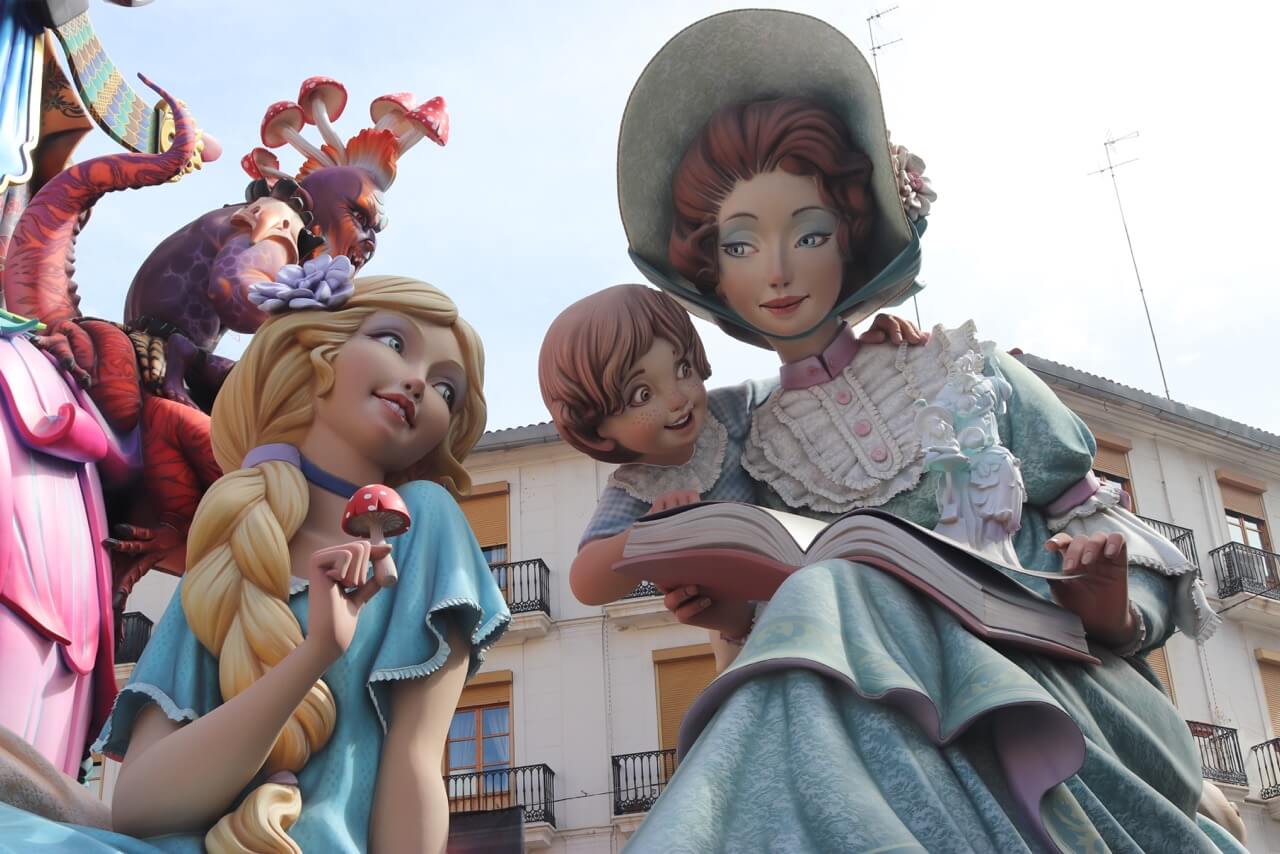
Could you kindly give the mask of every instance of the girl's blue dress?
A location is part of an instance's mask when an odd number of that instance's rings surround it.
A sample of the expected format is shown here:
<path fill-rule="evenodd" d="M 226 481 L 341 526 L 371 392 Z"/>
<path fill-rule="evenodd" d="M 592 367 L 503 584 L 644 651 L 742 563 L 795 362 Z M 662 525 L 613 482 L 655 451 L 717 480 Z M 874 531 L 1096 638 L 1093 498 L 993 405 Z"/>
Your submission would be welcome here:
<path fill-rule="evenodd" d="M 461 510 L 446 490 L 435 483 L 418 481 L 399 488 L 413 520 L 409 531 L 394 540 L 392 553 L 400 576 L 397 584 L 380 592 L 362 609 L 352 646 L 324 675 L 337 703 L 337 724 L 329 743 L 298 774 L 304 807 L 288 834 L 307 852 L 362 852 L 367 850 L 370 818 L 383 741 L 390 711 L 390 685 L 393 681 L 427 676 L 440 667 L 449 655 L 443 618 L 446 614 L 462 628 L 471 642 L 470 674 L 478 669 L 486 649 L 502 634 L 510 620 L 509 610 Z M 190 632 L 178 594 L 173 597 L 130 681 L 122 691 L 95 748 L 117 758 L 126 753 L 134 721 L 141 710 L 154 701 L 174 722 L 190 722 L 221 704 L 217 661 Z M 0 852 L 199 852 L 203 852 L 203 834 L 177 834 L 141 840 L 101 830 L 58 824 L 0 803 Z M 291 589 L 290 607 L 306 632 L 308 603 L 305 581 Z M 200 756 L 192 756 L 191 774 L 200 775 Z"/>

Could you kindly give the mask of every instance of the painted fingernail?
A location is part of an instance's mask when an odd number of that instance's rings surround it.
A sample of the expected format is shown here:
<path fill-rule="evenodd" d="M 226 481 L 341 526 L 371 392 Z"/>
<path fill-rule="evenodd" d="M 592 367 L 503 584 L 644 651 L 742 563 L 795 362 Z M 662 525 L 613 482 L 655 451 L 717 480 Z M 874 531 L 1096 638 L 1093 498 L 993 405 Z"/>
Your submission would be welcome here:
<path fill-rule="evenodd" d="M 1086 552 L 1083 556 L 1081 561 L 1084 565 L 1088 565 L 1092 563 L 1094 558 L 1094 553 L 1090 552 Z"/>
<path fill-rule="evenodd" d="M 700 602 L 700 607 L 703 608 L 709 607 L 711 604 L 711 600 L 708 598 L 703 598 Z"/>
<path fill-rule="evenodd" d="M 690 586 L 686 588 L 686 594 L 691 596 L 696 595 L 698 591 L 696 586 Z"/>

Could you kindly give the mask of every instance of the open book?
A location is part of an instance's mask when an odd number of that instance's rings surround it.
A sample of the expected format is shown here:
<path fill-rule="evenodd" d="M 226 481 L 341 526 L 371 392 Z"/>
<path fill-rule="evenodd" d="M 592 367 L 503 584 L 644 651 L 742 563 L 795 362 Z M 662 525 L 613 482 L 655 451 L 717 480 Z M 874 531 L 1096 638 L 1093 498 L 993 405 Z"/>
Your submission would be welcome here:
<path fill-rule="evenodd" d="M 696 584 L 713 599 L 768 600 L 789 574 L 802 566 L 828 559 L 843 558 L 876 567 L 891 574 L 951 611 L 969 630 L 982 637 L 1070 659 L 1098 663 L 1089 652 L 1080 617 L 1015 582 L 1001 570 L 1044 578 L 1063 578 L 1059 574 L 1033 571 L 1000 563 L 949 538 L 875 508 L 854 510 L 829 524 L 792 514 L 734 502 L 703 502 L 643 517 L 633 527 L 615 571 L 638 581 L 647 580 L 667 589 Z"/>

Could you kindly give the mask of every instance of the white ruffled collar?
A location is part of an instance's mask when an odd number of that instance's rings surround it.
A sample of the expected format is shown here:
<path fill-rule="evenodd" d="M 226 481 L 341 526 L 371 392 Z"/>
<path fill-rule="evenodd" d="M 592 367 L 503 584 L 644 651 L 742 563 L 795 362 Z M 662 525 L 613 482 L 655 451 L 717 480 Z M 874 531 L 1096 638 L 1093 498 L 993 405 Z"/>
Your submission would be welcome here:
<path fill-rule="evenodd" d="M 666 466 L 638 463 L 621 465 L 609 478 L 609 485 L 618 487 L 636 499 L 651 503 L 663 494 L 679 490 L 692 490 L 701 495 L 710 490 L 719 479 L 723 466 L 728 440 L 728 432 L 724 425 L 708 412 L 706 423 L 695 443 L 693 454 L 686 464 L 675 466 Z"/>

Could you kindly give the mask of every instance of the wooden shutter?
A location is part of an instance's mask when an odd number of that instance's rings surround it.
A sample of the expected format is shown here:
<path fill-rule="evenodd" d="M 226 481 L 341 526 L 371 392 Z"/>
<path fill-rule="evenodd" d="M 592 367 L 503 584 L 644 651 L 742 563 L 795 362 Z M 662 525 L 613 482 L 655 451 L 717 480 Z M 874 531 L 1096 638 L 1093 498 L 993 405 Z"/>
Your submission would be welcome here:
<path fill-rule="evenodd" d="M 1128 452 L 1132 449 L 1132 443 L 1121 437 L 1095 431 L 1094 435 L 1097 443 L 1097 450 L 1094 460 L 1094 468 L 1102 472 L 1122 478 L 1127 481 L 1132 479 L 1127 457 Z"/>
<path fill-rule="evenodd" d="M 481 548 L 487 548 L 509 544 L 508 524 L 509 502 L 509 484 L 503 482 L 475 485 L 471 494 L 459 503 Z"/>
<path fill-rule="evenodd" d="M 660 749 L 670 749 L 676 747 L 681 721 L 694 700 L 716 675 L 714 658 L 708 643 L 692 647 L 654 652 L 659 722 Z"/>
<path fill-rule="evenodd" d="M 1155 673 L 1172 702 L 1176 705 L 1176 696 L 1170 673 L 1168 660 L 1165 648 L 1161 647 L 1151 651 L 1145 656 L 1145 660 Z"/>
<path fill-rule="evenodd" d="M 1224 509 L 1265 522 L 1266 517 L 1261 494 L 1265 491 L 1265 484 L 1251 477 L 1224 469 L 1218 469 L 1215 473 L 1218 481 L 1223 501 Z"/>
<path fill-rule="evenodd" d="M 468 682 L 461 695 L 457 705 L 458 709 L 504 703 L 511 706 L 512 670 L 503 670 L 477 674 Z"/>
<path fill-rule="evenodd" d="M 1256 650 L 1259 657 L 1258 663 L 1269 715 L 1273 737 L 1280 736 L 1280 662 L 1280 655 L 1264 650 Z M 1273 660 L 1264 660 L 1264 655 L 1268 658 Z"/>

